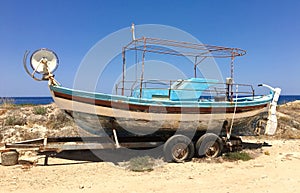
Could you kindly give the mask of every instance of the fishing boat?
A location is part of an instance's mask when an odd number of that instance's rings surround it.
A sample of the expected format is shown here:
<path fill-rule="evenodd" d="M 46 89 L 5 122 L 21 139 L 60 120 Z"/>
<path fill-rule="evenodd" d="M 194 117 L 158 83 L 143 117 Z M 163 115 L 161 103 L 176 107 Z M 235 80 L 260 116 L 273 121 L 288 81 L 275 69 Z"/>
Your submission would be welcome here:
<path fill-rule="evenodd" d="M 273 88 L 264 84 L 258 85 L 266 87 L 271 91 L 264 95 L 257 95 L 253 86 L 246 84 L 238 84 L 234 82 L 233 73 L 234 66 L 233 62 L 235 58 L 245 55 L 247 51 L 237 48 L 222 47 L 204 44 L 154 38 L 144 37 L 134 39 L 122 48 L 122 78 L 116 85 L 116 93 L 110 94 L 91 92 L 63 87 L 54 77 L 53 73 L 58 63 L 58 57 L 53 51 L 43 48 L 34 52 L 30 58 L 30 62 L 33 72 L 28 69 L 27 58 L 29 51 L 24 54 L 24 66 L 28 74 L 36 80 L 45 80 L 49 82 L 49 88 L 56 105 L 73 118 L 79 126 L 94 134 L 103 135 L 111 135 L 115 134 L 127 136 L 159 136 L 169 134 L 168 138 L 175 133 L 187 133 L 208 132 L 217 133 L 229 139 L 232 133 L 246 130 L 250 133 L 274 134 L 277 126 L 276 107 L 280 92 L 280 88 Z M 186 79 L 164 80 L 148 80 L 144 77 L 145 63 L 145 56 L 148 52 L 178 57 L 194 57 L 194 76 Z M 219 80 L 206 78 L 197 76 L 197 66 L 207 58 L 230 58 L 231 76 L 223 82 Z M 126 80 L 126 54 L 131 51 L 142 53 L 140 77 L 136 80 Z M 36 77 L 36 73 L 40 74 L 41 78 Z"/>

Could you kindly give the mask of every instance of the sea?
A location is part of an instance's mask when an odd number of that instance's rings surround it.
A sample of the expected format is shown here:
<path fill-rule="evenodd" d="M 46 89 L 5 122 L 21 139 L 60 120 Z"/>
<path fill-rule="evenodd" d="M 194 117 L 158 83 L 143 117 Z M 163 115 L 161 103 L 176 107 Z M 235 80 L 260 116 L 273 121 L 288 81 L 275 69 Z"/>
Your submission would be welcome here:
<path fill-rule="evenodd" d="M 4 101 L 15 104 L 20 105 L 30 104 L 39 105 L 50 104 L 54 102 L 52 98 L 53 97 L 0 97 L 0 104 L 4 103 L 2 102 Z M 279 98 L 278 104 L 282 104 L 290 102 L 297 100 L 300 100 L 300 95 L 281 95 Z"/>
<path fill-rule="evenodd" d="M 52 98 L 53 97 L 0 97 L 0 104 L 2 104 L 4 102 L 10 103 L 18 105 L 26 105 L 26 104 L 41 105 L 50 104 L 54 102 Z"/>

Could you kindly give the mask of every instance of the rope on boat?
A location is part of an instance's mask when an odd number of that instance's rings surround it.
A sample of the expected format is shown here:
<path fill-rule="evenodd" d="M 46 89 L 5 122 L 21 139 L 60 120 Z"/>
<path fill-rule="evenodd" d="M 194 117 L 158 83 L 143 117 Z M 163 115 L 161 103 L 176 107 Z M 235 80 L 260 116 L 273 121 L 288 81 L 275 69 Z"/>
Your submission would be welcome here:
<path fill-rule="evenodd" d="M 54 77 L 54 75 L 50 74 L 48 78 L 49 78 L 48 85 L 51 86 L 49 85 L 56 86 L 60 86 L 61 85 Z"/>
<path fill-rule="evenodd" d="M 237 106 L 237 104 L 238 100 L 237 102 L 238 96 L 238 85 L 236 85 L 236 92 L 235 103 L 234 110 L 231 123 L 229 133 L 227 133 L 227 138 L 229 141 L 231 133 L 232 132 L 233 124 L 235 117 Z"/>

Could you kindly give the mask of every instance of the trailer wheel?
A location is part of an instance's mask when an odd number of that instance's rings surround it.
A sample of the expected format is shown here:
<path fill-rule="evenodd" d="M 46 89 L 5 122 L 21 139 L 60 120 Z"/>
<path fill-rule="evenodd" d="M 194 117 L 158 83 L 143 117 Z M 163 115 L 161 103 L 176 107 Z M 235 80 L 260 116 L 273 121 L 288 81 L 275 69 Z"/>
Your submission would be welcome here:
<path fill-rule="evenodd" d="M 163 151 L 164 151 L 165 158 L 167 162 L 176 162 L 178 163 L 190 160 L 194 155 L 195 150 L 194 145 L 191 140 L 187 137 L 183 135 L 174 135 L 168 139 L 164 145 Z"/>
<path fill-rule="evenodd" d="M 8 151 L 6 152 L 2 152 L 1 155 L 1 162 L 2 160 L 1 164 L 4 166 L 12 166 L 18 164 L 19 153 L 16 151 Z"/>
<path fill-rule="evenodd" d="M 203 156 L 213 158 L 218 156 L 221 154 L 223 147 L 223 143 L 220 137 L 215 134 L 211 133 L 207 133 L 205 134 L 199 138 L 196 144 L 196 150 L 198 154 L 200 157 Z"/>

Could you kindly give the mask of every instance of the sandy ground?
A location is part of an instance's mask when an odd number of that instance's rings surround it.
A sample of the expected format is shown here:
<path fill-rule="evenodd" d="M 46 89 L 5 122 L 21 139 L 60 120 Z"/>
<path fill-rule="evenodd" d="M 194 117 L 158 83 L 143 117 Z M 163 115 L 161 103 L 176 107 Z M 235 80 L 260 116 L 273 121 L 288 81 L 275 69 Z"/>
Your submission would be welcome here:
<path fill-rule="evenodd" d="M 300 185 L 300 140 L 272 140 L 268 139 L 268 143 L 273 147 L 263 147 L 259 156 L 249 161 L 241 161 L 217 163 L 209 163 L 204 161 L 198 162 L 188 162 L 179 164 L 173 163 L 168 163 L 156 168 L 150 172 L 132 172 L 108 162 L 93 162 L 77 161 L 55 158 L 49 158 L 49 166 L 42 166 L 43 160 L 39 160 L 37 166 L 25 170 L 23 165 L 9 166 L 0 166 L 0 193 L 13 192 L 70 192 L 74 193 L 81 192 L 184 192 L 289 192 L 298 192 Z"/>

